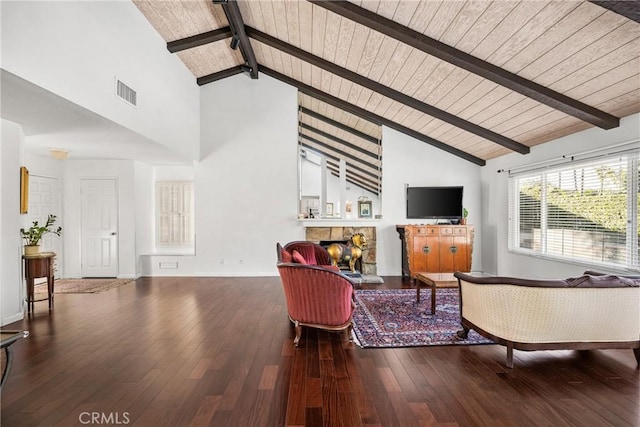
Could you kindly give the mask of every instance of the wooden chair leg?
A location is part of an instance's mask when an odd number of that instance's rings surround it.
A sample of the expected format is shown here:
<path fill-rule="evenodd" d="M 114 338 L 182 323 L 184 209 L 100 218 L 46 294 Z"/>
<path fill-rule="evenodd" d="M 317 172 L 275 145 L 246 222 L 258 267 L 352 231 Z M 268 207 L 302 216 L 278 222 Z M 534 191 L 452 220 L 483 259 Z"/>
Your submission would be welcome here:
<path fill-rule="evenodd" d="M 296 320 L 295 324 L 295 328 L 296 334 L 294 341 L 294 344 L 296 347 L 300 344 L 299 343 L 301 337 L 302 327 Z"/>
<path fill-rule="evenodd" d="M 639 370 L 640 368 L 640 348 L 635 348 L 633 349 L 634 353 L 637 363 L 637 366 Z"/>
<path fill-rule="evenodd" d="M 507 354 L 506 367 L 509 368 L 513 368 L 513 345 L 512 343 L 508 343 L 507 346 Z"/>
<path fill-rule="evenodd" d="M 348 338 L 349 342 L 353 342 L 353 323 L 350 323 L 347 329 Z"/>

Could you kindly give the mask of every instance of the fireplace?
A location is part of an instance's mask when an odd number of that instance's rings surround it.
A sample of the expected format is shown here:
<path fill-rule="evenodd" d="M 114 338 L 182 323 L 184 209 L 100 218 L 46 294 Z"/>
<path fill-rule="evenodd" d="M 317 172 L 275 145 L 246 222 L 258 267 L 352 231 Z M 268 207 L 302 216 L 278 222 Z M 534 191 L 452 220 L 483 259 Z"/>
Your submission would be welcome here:
<path fill-rule="evenodd" d="M 362 258 L 357 262 L 356 267 L 362 274 L 369 275 L 377 275 L 376 258 L 376 231 L 375 227 L 351 227 L 333 226 L 331 227 L 306 227 L 306 240 L 320 244 L 324 246 L 333 243 L 347 243 L 353 234 L 359 233 L 363 233 L 367 241 L 367 246 L 364 248 Z"/>

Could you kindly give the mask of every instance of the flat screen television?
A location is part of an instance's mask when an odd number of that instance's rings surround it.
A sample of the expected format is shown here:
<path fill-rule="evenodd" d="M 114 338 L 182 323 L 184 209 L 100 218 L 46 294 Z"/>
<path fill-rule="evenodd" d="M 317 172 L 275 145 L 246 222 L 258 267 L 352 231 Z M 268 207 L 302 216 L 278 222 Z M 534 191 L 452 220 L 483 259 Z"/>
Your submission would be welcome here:
<path fill-rule="evenodd" d="M 408 219 L 458 219 L 462 218 L 463 210 L 462 200 L 463 200 L 463 186 L 450 186 L 448 187 L 407 187 L 406 198 L 406 215 Z"/>

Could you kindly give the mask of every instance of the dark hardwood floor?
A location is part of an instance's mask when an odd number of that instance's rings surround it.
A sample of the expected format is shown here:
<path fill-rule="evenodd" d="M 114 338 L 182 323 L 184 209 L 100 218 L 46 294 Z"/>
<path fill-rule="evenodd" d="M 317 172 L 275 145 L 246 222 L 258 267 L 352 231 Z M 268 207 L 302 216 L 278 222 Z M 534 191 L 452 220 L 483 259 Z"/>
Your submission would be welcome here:
<path fill-rule="evenodd" d="M 393 349 L 362 349 L 348 342 L 344 334 L 304 329 L 299 349 L 293 346 L 294 331 L 287 317 L 279 277 L 263 278 L 143 278 L 129 285 L 100 294 L 59 294 L 50 313 L 45 302 L 37 302 L 34 315 L 3 329 L 28 329 L 32 335 L 14 344 L 15 364 L 1 395 L 1 426 L 137 425 L 142 426 L 424 426 L 428 425 L 493 426 L 640 426 L 640 375 L 632 350 L 515 352 L 515 369 L 505 369 L 505 348 L 497 345 L 429 347 Z M 381 287 L 402 288 L 401 279 L 392 277 Z"/>

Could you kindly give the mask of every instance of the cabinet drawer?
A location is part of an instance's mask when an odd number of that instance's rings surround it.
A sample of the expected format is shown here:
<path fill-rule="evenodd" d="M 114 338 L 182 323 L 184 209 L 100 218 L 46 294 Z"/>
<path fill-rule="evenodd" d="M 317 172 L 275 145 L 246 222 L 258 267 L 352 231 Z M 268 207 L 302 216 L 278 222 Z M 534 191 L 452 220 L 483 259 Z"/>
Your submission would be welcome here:
<path fill-rule="evenodd" d="M 467 234 L 467 230 L 466 227 L 458 227 L 454 228 L 454 234 L 459 235 L 463 235 Z"/>
<path fill-rule="evenodd" d="M 418 235 L 426 235 L 427 233 L 427 229 L 428 228 L 424 227 L 417 226 L 412 228 L 413 234 Z"/>
<path fill-rule="evenodd" d="M 440 234 L 445 235 L 452 235 L 454 229 L 451 227 L 442 227 L 440 230 Z"/>
<path fill-rule="evenodd" d="M 435 235 L 439 234 L 440 231 L 438 227 L 426 227 L 426 231 L 428 235 Z"/>

